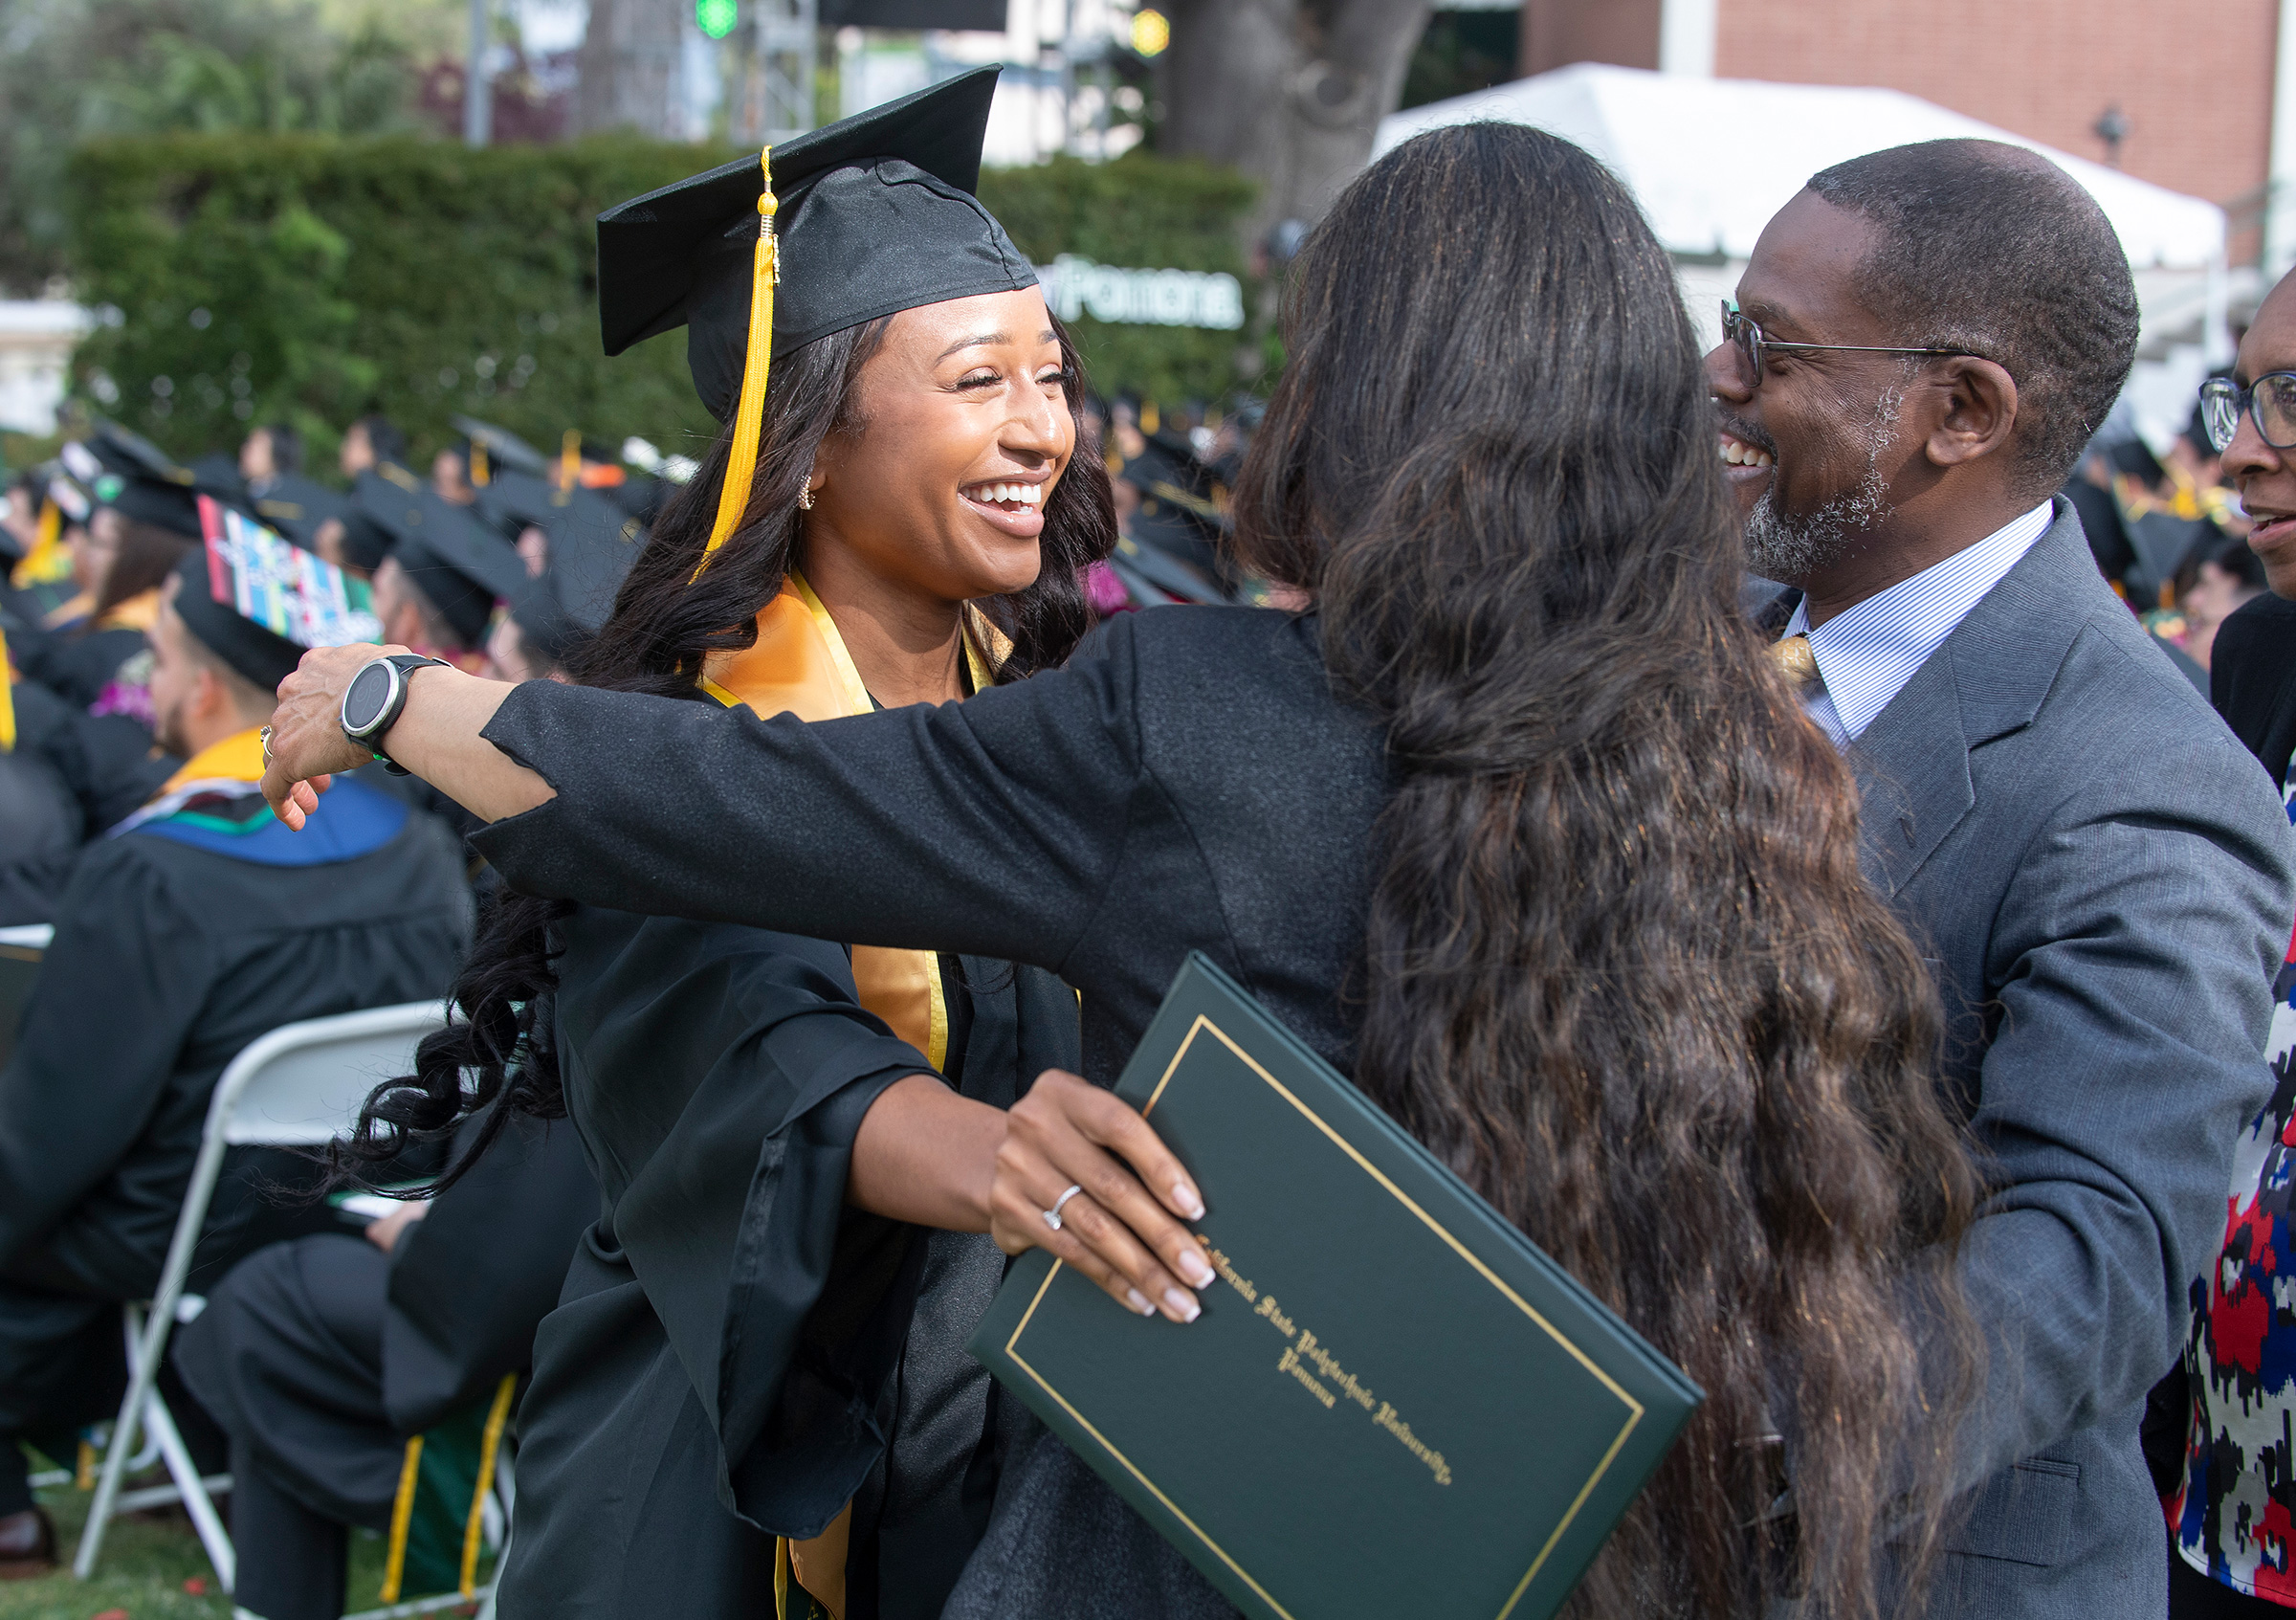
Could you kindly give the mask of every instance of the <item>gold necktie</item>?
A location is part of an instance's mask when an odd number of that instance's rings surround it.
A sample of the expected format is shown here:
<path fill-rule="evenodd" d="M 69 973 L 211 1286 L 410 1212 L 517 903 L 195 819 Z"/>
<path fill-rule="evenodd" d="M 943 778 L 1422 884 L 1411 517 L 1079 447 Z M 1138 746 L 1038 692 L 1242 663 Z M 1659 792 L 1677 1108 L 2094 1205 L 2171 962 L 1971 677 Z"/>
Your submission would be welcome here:
<path fill-rule="evenodd" d="M 1804 694 L 1822 684 L 1822 677 L 1806 634 L 1798 633 L 1772 644 L 1768 650 L 1769 655 L 1795 687 Z"/>

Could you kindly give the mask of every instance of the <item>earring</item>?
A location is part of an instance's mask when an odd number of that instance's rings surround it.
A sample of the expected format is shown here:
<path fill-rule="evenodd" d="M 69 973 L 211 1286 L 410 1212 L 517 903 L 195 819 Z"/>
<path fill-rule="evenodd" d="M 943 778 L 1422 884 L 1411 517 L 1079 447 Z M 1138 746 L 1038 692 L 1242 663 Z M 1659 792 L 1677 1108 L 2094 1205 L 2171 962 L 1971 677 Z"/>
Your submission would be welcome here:
<path fill-rule="evenodd" d="M 798 505 L 801 510 L 812 510 L 814 503 L 814 492 L 811 482 L 812 469 L 809 468 L 805 484 L 801 488 Z"/>

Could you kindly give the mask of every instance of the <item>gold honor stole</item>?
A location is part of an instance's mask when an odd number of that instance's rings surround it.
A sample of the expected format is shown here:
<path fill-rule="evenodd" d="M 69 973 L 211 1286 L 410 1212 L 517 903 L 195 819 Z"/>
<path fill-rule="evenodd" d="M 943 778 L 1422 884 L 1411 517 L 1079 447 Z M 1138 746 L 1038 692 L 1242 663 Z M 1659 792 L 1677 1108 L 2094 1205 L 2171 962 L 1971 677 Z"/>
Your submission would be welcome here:
<path fill-rule="evenodd" d="M 779 593 L 757 614 L 757 638 L 751 648 L 709 654 L 699 685 L 727 708 L 747 705 L 762 718 L 788 711 L 806 722 L 871 713 L 875 708 L 831 616 L 800 573 L 790 569 Z M 924 1054 L 934 1069 L 946 1068 L 949 1024 L 937 953 L 854 944 L 850 960 L 860 1004 Z M 1000 632 L 967 605 L 965 651 L 975 691 L 993 683 L 993 676 L 976 645 L 984 642 L 1001 661 L 1009 647 Z"/>
<path fill-rule="evenodd" d="M 706 693 L 728 708 L 746 705 L 762 718 L 786 712 L 809 722 L 873 712 L 874 707 L 832 617 L 799 571 L 791 568 L 779 593 L 757 614 L 757 639 L 749 649 L 711 653 L 698 684 Z M 853 945 L 850 955 L 859 1002 L 940 1070 L 946 1067 L 949 1023 L 937 952 Z M 850 1504 L 820 1538 L 799 1543 L 777 1539 L 776 1612 L 784 1620 L 793 1617 L 788 1588 L 795 1584 L 832 1616 L 843 1615 Z M 985 645 L 1001 663 L 1010 650 L 1006 639 L 971 606 L 965 608 L 965 655 L 975 692 L 994 683 L 993 674 L 978 649 Z"/>

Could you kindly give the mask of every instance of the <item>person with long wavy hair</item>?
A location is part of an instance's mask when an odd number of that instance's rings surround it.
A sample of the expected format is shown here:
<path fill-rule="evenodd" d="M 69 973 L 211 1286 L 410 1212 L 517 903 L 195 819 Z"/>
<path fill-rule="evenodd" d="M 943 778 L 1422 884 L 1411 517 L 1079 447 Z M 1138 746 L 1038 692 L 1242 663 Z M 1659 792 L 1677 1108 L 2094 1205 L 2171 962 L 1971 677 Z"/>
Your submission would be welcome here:
<path fill-rule="evenodd" d="M 1196 608 L 1126 616 L 1066 667 L 969 700 L 808 726 L 687 711 L 631 695 L 420 673 L 386 747 L 493 824 L 475 838 L 512 884 L 537 895 L 1043 964 L 1082 992 L 1084 1075 L 1048 1074 L 1003 1114 L 894 1087 L 855 1136 L 854 1186 L 902 1172 L 885 1209 L 1051 1251 L 1133 1306 L 1186 1322 L 1207 1276 L 1184 1225 L 1203 1200 L 1142 1120 L 1106 1092 L 1186 952 L 1203 950 L 1698 1383 L 1709 1397 L 1571 1600 L 1584 1616 L 1752 1616 L 1789 1597 L 1808 1615 L 1873 1616 L 1919 1587 L 1948 1510 L 1952 1435 L 1976 1342 L 1951 1271 L 1975 1187 L 1957 1128 L 1932 1083 L 1939 1022 L 1921 957 L 1858 871 L 1858 805 L 1846 767 L 1768 663 L 1737 605 L 1744 557 L 1716 463 L 1697 345 L 1663 251 L 1616 178 L 1569 142 L 1524 127 L 1482 123 L 1420 136 L 1356 179 L 1308 242 L 1286 300 L 1288 364 L 1235 494 L 1244 560 L 1306 597 L 1304 612 Z M 998 1514 L 945 1611 L 954 1617 L 1227 1613 L 1222 1599 L 1041 1429 L 1008 1450 Z M 313 776 L 358 761 L 333 713 L 360 657 L 315 654 L 290 682 L 272 794 L 291 821 L 315 801 Z M 1039 1215 L 1071 1183 L 1084 1186 L 1056 1232 Z"/>

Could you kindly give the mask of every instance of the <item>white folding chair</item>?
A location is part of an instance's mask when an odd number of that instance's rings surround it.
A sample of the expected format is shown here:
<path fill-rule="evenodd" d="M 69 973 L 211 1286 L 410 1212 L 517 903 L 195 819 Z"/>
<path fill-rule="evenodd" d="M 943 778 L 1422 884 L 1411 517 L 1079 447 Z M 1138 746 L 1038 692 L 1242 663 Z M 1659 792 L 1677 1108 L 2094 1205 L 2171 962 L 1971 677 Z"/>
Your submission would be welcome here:
<path fill-rule="evenodd" d="M 415 1043 L 444 1024 L 444 1003 L 430 1000 L 284 1025 L 251 1043 L 228 1066 L 214 1087 L 200 1147 L 156 1293 L 147 1304 L 124 1306 L 130 1376 L 74 1564 L 77 1578 L 92 1575 L 108 1522 L 116 1513 L 172 1500 L 184 1503 L 226 1592 L 235 1586 L 235 1553 L 211 1498 L 230 1485 L 229 1476 L 200 1477 L 156 1385 L 172 1326 L 198 1315 L 205 1298 L 184 1293 L 186 1279 L 228 1148 L 245 1145 L 320 1146 L 347 1131 L 371 1089 L 387 1076 L 410 1073 Z M 130 1466 L 148 1466 L 155 1449 L 174 1483 L 121 1495 L 121 1482 Z M 149 1431 L 152 1444 L 137 1458 L 138 1426 Z"/>

